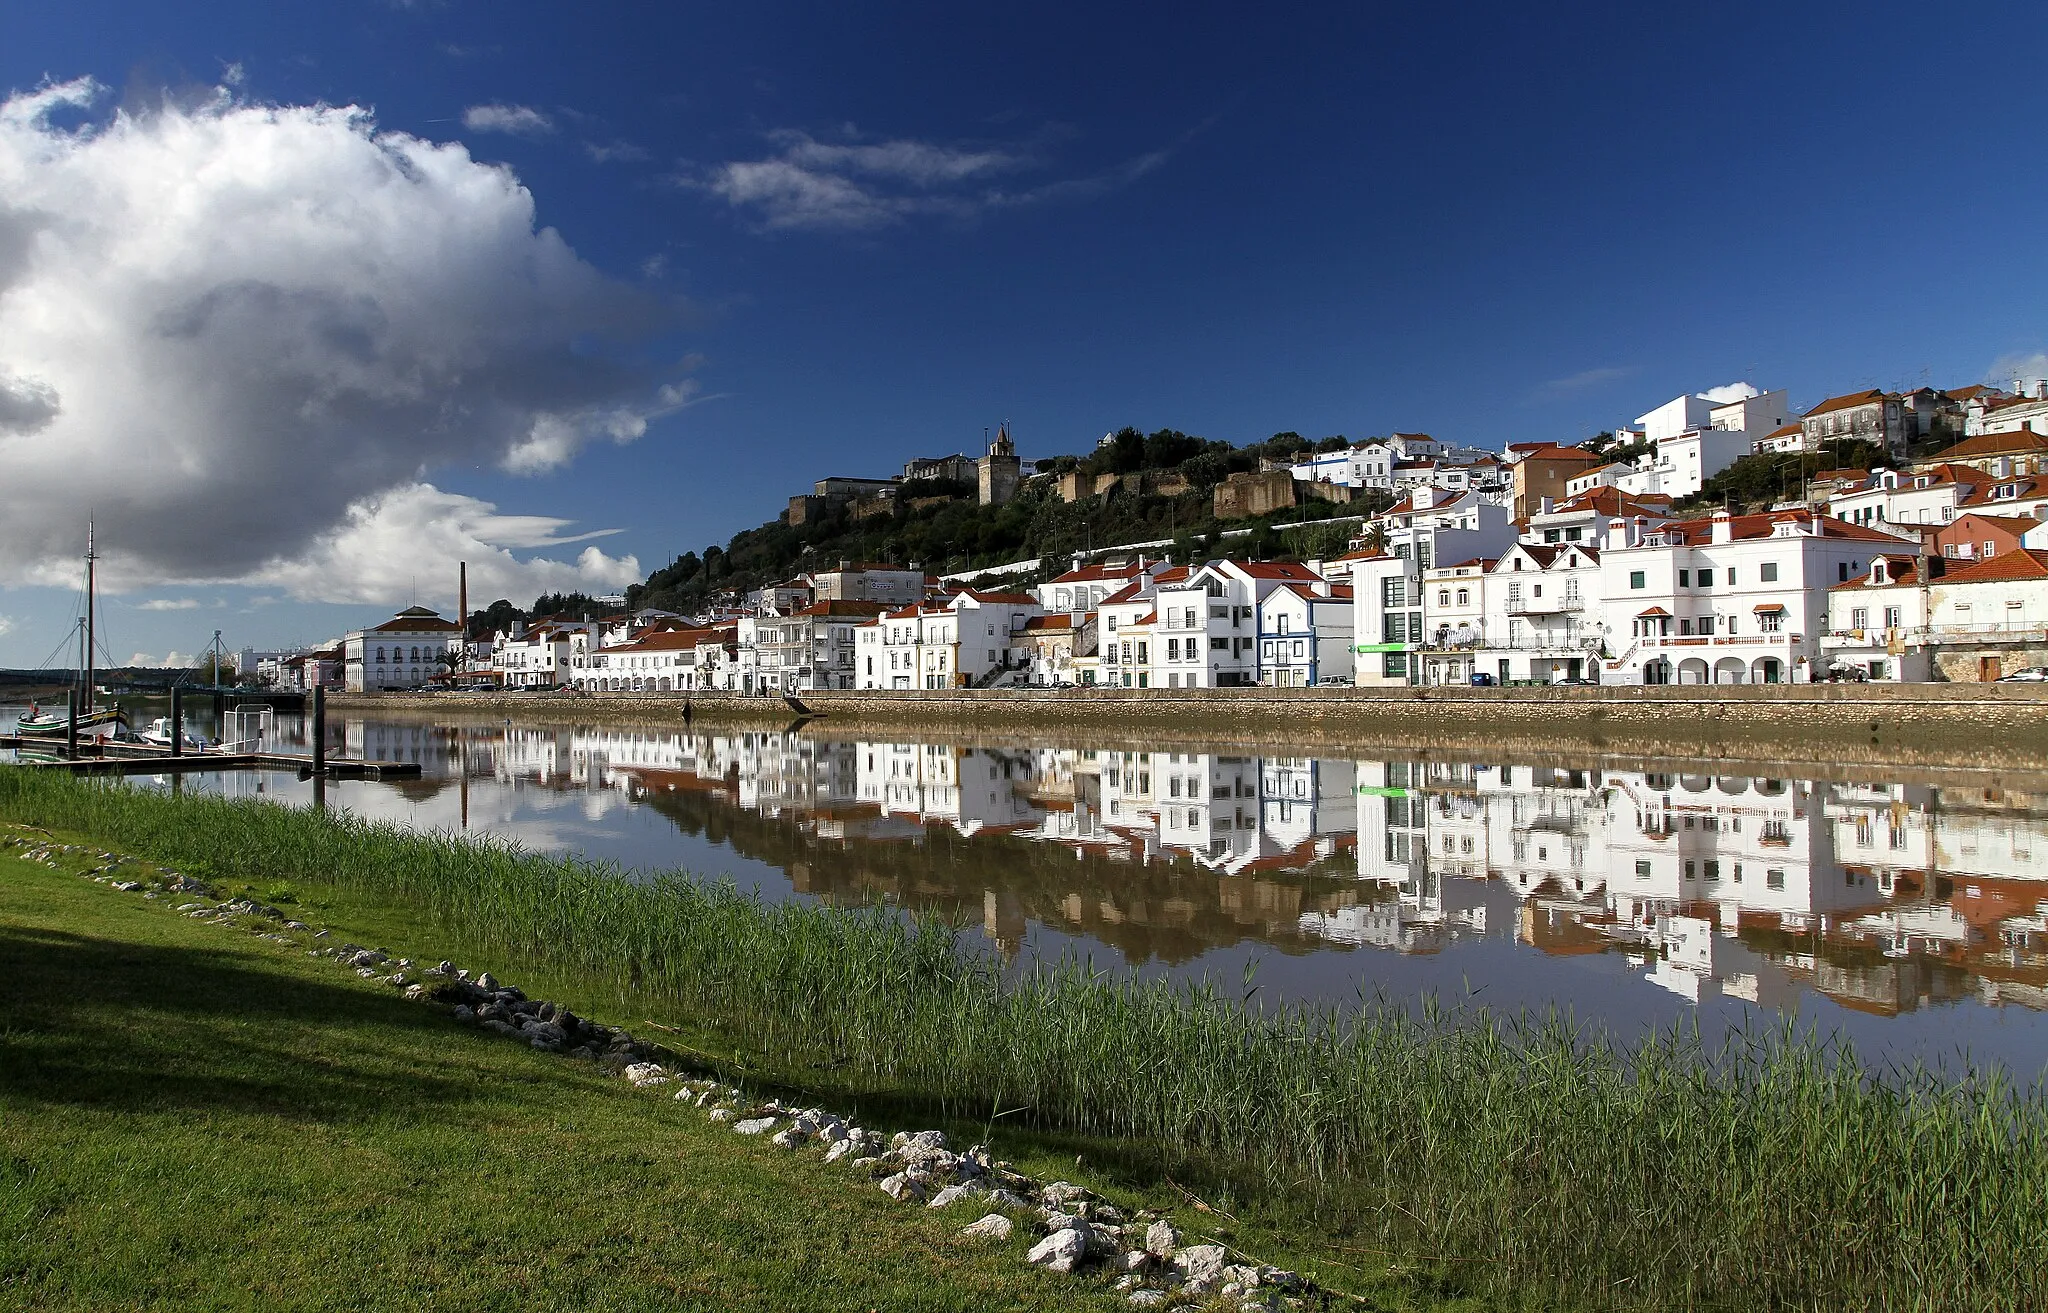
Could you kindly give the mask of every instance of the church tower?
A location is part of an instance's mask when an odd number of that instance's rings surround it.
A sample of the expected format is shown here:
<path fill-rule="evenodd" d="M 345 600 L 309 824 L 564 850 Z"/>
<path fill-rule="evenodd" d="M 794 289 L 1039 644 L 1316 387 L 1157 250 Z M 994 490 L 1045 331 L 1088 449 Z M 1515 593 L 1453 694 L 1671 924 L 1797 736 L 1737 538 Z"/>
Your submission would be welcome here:
<path fill-rule="evenodd" d="M 1005 422 L 989 446 L 987 454 L 977 461 L 979 489 L 980 505 L 1002 505 L 1015 497 L 1021 478 L 1021 462 L 1017 456 Z"/>

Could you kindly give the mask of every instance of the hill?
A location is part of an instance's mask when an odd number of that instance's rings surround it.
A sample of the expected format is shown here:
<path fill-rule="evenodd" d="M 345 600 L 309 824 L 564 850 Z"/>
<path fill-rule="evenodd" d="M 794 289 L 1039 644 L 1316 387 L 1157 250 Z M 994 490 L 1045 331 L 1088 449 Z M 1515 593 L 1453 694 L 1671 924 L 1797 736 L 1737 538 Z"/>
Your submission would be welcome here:
<path fill-rule="evenodd" d="M 1065 456 L 1043 461 L 1007 505 L 981 506 L 970 488 L 934 480 L 905 486 L 889 512 L 856 518 L 850 504 L 833 505 L 792 526 L 783 517 L 734 535 L 727 544 L 685 554 L 627 590 L 628 605 L 690 612 L 717 594 L 753 589 L 847 559 L 918 566 L 934 573 L 953 573 L 1035 557 L 1055 558 L 1061 568 L 1073 552 L 1130 543 L 1169 542 L 1177 560 L 1202 555 L 1276 555 L 1284 548 L 1270 526 L 1378 509 L 1385 501 L 1359 501 L 1340 508 L 1316 501 L 1254 519 L 1232 520 L 1227 527 L 1253 530 L 1226 542 L 1211 507 L 1214 488 L 1234 473 L 1256 471 L 1262 462 L 1348 445 L 1341 435 L 1313 443 L 1290 431 L 1241 447 L 1162 428 L 1148 434 L 1126 427 L 1085 457 Z M 1096 475 L 1178 475 L 1174 478 L 1124 479 L 1111 491 L 1069 503 L 1060 497 L 1059 476 L 1075 471 Z M 1307 530 L 1309 541 L 1284 544 L 1303 555 L 1342 549 L 1344 534 Z M 1149 484 L 1186 490 L 1148 493 L 1133 485 Z"/>

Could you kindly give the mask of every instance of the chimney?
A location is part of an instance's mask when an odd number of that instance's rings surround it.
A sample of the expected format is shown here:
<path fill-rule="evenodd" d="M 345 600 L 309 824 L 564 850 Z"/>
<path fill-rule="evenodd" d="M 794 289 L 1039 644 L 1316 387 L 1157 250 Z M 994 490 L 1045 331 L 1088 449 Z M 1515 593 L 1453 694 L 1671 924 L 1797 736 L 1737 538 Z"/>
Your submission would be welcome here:
<path fill-rule="evenodd" d="M 1732 542 L 1732 516 L 1725 507 L 1715 511 L 1710 518 L 1711 527 L 1710 534 L 1710 542 L 1714 544 L 1723 544 Z"/>

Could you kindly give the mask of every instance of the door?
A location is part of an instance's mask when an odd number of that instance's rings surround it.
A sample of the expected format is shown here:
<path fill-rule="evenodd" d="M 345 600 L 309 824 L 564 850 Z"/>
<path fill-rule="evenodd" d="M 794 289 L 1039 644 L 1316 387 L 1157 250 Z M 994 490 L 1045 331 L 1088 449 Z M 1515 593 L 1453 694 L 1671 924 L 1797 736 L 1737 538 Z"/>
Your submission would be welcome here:
<path fill-rule="evenodd" d="M 1984 682 L 1994 682 L 1999 679 L 2002 673 L 2000 657 L 1994 655 L 1980 656 L 1979 681 Z"/>

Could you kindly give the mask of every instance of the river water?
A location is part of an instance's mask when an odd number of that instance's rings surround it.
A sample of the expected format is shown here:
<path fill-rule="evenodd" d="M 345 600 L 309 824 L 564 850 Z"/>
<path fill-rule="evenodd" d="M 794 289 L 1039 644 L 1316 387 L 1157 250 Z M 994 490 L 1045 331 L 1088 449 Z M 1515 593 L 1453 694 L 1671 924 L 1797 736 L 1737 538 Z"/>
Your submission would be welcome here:
<path fill-rule="evenodd" d="M 795 733 L 339 715 L 330 718 L 331 750 L 373 760 L 420 760 L 421 780 L 326 784 L 325 804 L 422 828 L 502 834 L 532 849 L 730 878 L 767 896 L 852 904 L 877 899 L 958 919 L 1015 962 L 1078 953 L 1103 966 L 1218 979 L 1241 991 L 1248 971 L 1269 999 L 1377 997 L 1564 1010 L 1623 1035 L 1694 1020 L 1711 1038 L 1731 1026 L 1787 1022 L 1847 1037 L 1876 1062 L 1996 1060 L 2029 1077 L 2048 1067 L 2048 794 L 2012 789 L 1986 775 L 1913 772 L 1910 784 L 1871 771 L 1827 780 L 1717 775 L 1705 764 L 1619 770 L 1565 747 L 1543 764 L 1467 757 L 1285 756 L 1235 747 L 1128 752 L 1060 736 L 1039 746 L 995 748 L 841 738 L 819 724 Z M 185 776 L 175 787 L 308 803 L 313 786 L 286 773 Z M 303 723 L 280 715 L 273 730 L 279 750 L 307 751 Z"/>

